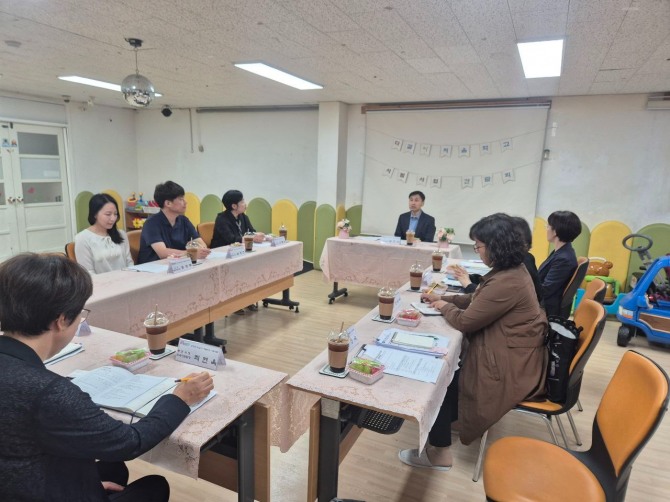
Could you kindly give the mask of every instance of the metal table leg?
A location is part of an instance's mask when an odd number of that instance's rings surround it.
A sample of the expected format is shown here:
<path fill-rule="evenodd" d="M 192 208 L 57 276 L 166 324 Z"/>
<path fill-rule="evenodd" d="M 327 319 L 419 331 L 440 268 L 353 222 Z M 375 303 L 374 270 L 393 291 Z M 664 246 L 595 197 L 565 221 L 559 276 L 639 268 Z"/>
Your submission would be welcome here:
<path fill-rule="evenodd" d="M 333 288 L 332 292 L 328 295 L 329 300 L 329 304 L 333 303 L 337 297 L 342 296 L 348 297 L 348 293 L 347 288 L 338 289 L 338 282 L 334 282 L 333 284 Z"/>
<path fill-rule="evenodd" d="M 243 502 L 253 502 L 254 500 L 254 408 L 252 406 L 243 413 L 238 419 L 238 501 Z"/>
<path fill-rule="evenodd" d="M 265 298 L 262 301 L 263 306 L 266 307 L 270 304 L 283 306 L 287 306 L 292 311 L 295 307 L 295 313 L 299 313 L 299 302 L 290 299 L 290 289 L 285 289 L 282 293 L 282 299 Z"/>

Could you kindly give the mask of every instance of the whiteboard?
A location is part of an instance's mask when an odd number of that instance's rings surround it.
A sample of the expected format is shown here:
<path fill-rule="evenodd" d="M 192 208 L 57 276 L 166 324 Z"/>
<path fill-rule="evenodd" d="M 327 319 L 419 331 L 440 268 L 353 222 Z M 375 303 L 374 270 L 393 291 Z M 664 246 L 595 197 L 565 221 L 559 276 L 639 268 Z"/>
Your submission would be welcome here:
<path fill-rule="evenodd" d="M 366 124 L 365 169 L 364 177 L 362 227 L 363 232 L 387 235 L 395 231 L 398 215 L 408 211 L 408 194 L 417 189 L 427 195 L 423 211 L 435 217 L 437 227 L 453 227 L 456 233 L 455 242 L 471 242 L 468 236 L 470 227 L 483 216 L 498 212 L 524 217 L 532 225 L 535 213 L 545 135 L 548 107 L 528 108 L 368 112 Z"/>

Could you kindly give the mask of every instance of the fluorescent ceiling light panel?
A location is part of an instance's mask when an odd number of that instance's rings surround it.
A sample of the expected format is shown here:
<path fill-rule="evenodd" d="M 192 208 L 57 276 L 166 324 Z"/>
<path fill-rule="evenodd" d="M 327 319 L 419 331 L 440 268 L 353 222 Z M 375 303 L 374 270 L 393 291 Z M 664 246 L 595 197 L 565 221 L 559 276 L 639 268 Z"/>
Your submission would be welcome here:
<path fill-rule="evenodd" d="M 114 84 L 84 77 L 76 76 L 59 76 L 58 78 L 62 80 L 96 87 L 121 92 L 121 86 L 118 84 Z M 163 94 L 155 93 L 155 97 L 162 97 Z"/>
<path fill-rule="evenodd" d="M 323 87 L 272 67 L 262 63 L 239 63 L 234 65 L 239 68 L 281 83 L 295 88 L 301 90 L 323 89 Z"/>
<path fill-rule="evenodd" d="M 555 77 L 560 76 L 561 70 L 563 43 L 563 39 L 546 41 L 522 43 L 517 44 L 523 67 L 526 78 L 532 78 Z"/>

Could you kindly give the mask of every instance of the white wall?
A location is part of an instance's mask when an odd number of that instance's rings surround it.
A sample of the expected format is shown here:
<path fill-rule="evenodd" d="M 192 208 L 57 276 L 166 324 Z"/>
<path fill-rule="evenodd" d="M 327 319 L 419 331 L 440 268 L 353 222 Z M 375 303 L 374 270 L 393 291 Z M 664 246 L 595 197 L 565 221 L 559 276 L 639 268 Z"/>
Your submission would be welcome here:
<path fill-rule="evenodd" d="M 200 197 L 209 194 L 222 195 L 226 190 L 234 188 L 242 191 L 248 201 L 261 196 L 272 203 L 284 197 L 300 206 L 303 202 L 316 199 L 316 183 L 318 111 L 237 112 L 193 114 L 193 153 L 188 110 L 174 110 L 171 117 L 165 118 L 156 110 L 139 112 L 136 123 L 138 144 L 137 153 L 139 176 L 139 188 L 151 199 L 156 183 L 171 179 Z M 203 146 L 203 153 L 198 150 L 199 144 Z"/>
<path fill-rule="evenodd" d="M 634 231 L 650 223 L 670 222 L 670 197 L 667 190 L 670 185 L 670 110 L 645 110 L 647 95 L 632 95 L 563 97 L 552 98 L 545 144 L 551 152 L 551 160 L 542 163 L 536 215 L 545 218 L 555 210 L 573 210 L 592 229 L 596 224 L 608 220 L 617 220 L 626 223 Z M 352 105 L 350 109 L 347 193 L 347 207 L 361 202 L 365 145 L 365 116 L 360 114 L 360 105 Z M 557 125 L 554 137 L 551 130 L 555 121 Z M 390 217 L 395 222 L 396 215 Z"/>
<path fill-rule="evenodd" d="M 86 190 L 96 193 L 106 189 L 114 189 L 125 199 L 132 191 L 137 191 L 138 183 L 135 121 L 138 114 L 135 110 L 98 106 L 85 108 L 81 103 L 70 103 L 68 107 L 69 117 L 69 149 L 72 186 L 71 191 L 75 196 L 80 192 Z"/>
<path fill-rule="evenodd" d="M 554 98 L 550 112 L 546 145 L 551 151 L 551 159 L 543 163 L 537 210 L 537 215 L 546 218 L 554 210 L 566 209 L 574 211 L 592 229 L 597 223 L 608 220 L 623 221 L 634 231 L 650 223 L 670 222 L 670 110 L 645 110 L 647 95 L 605 96 Z M 555 122 L 557 127 L 553 137 L 552 127 Z"/>

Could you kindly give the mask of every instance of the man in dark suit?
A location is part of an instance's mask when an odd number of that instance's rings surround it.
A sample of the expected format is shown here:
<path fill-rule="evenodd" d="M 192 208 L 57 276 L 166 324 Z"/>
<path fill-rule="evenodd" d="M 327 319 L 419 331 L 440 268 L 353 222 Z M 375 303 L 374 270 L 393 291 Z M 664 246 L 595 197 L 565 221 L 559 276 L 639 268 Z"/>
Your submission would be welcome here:
<path fill-rule="evenodd" d="M 433 217 L 422 211 L 425 200 L 425 195 L 420 191 L 414 191 L 409 194 L 409 207 L 410 211 L 399 216 L 397 225 L 394 236 L 406 239 L 406 232 L 409 228 L 415 232 L 415 238 L 419 239 L 426 242 L 433 242 L 436 230 L 435 221 Z"/>

